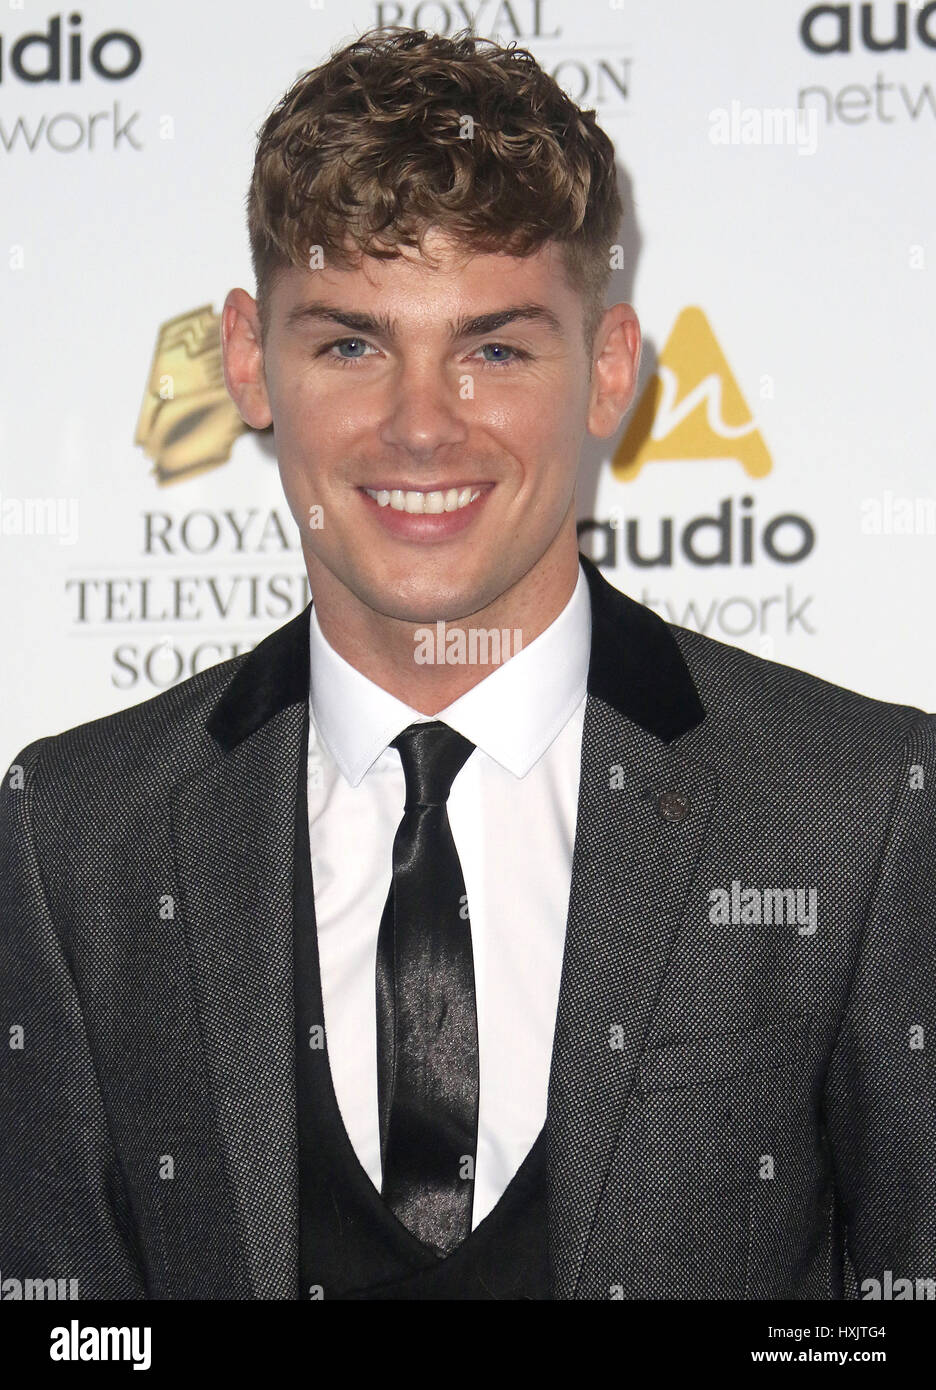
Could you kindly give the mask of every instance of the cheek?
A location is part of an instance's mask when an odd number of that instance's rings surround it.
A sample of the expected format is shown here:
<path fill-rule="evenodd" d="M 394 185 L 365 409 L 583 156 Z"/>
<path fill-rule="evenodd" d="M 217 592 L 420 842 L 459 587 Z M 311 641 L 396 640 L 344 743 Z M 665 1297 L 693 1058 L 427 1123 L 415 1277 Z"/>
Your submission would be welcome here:
<path fill-rule="evenodd" d="M 282 490 L 290 512 L 301 534 L 313 500 L 311 488 L 307 479 L 300 470 L 290 466 L 285 456 L 285 451 L 280 450 L 278 457 L 278 468 Z"/>
<path fill-rule="evenodd" d="M 327 486 L 329 479 L 339 478 L 351 459 L 365 452 L 380 422 L 369 410 L 359 391 L 339 380 L 333 383 L 318 378 L 303 381 L 301 373 L 297 372 L 291 377 L 288 389 L 279 391 L 272 402 L 276 446 L 282 462 L 290 474 L 300 473 L 316 479 L 319 486 Z M 333 374 L 341 378 L 340 370 Z"/>
<path fill-rule="evenodd" d="M 504 414 L 503 437 L 510 442 L 518 458 L 525 462 L 525 470 L 545 482 L 554 484 L 549 490 L 562 491 L 566 486 L 566 475 L 577 470 L 584 432 L 584 421 L 576 403 L 557 391 L 539 400 L 535 407 L 512 411 L 508 407 Z"/>
<path fill-rule="evenodd" d="M 571 377 L 564 372 L 543 373 L 539 378 L 517 390 L 505 390 L 483 408 L 489 424 L 513 439 L 527 442 L 529 452 L 554 453 L 571 439 L 580 438 L 584 432 L 589 394 L 578 377 Z"/>
<path fill-rule="evenodd" d="M 275 447 L 281 479 L 288 497 L 293 491 L 304 496 L 315 484 L 317 475 L 329 457 L 329 431 L 332 421 L 325 404 L 309 400 L 310 393 L 303 393 L 294 386 L 287 395 L 280 394 L 272 402 Z"/>
<path fill-rule="evenodd" d="M 272 399 L 271 404 L 277 441 L 282 443 L 283 447 L 292 447 L 301 442 L 310 435 L 312 421 L 323 413 L 321 406 L 316 410 L 316 404 L 310 392 L 302 390 L 300 385 L 293 382 L 287 391 L 281 391 Z"/>

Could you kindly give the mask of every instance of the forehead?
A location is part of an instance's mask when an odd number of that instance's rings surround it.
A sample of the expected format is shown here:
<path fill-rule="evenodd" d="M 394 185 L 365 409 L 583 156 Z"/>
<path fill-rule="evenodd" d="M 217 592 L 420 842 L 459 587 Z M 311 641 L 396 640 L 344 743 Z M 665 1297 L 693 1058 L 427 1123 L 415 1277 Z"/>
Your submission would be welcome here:
<path fill-rule="evenodd" d="M 326 265 L 317 271 L 291 267 L 281 272 L 273 292 L 279 312 L 287 312 L 294 304 L 311 296 L 350 299 L 363 308 L 393 302 L 401 315 L 446 314 L 465 310 L 469 304 L 493 308 L 500 302 L 530 300 L 546 303 L 559 315 L 575 315 L 580 309 L 578 297 L 568 282 L 559 244 L 551 241 L 527 256 L 519 257 L 499 252 L 477 252 L 455 241 L 437 229 L 429 229 L 423 240 L 424 255 L 417 248 L 401 247 L 399 256 L 386 260 L 367 256 L 349 270 Z"/>

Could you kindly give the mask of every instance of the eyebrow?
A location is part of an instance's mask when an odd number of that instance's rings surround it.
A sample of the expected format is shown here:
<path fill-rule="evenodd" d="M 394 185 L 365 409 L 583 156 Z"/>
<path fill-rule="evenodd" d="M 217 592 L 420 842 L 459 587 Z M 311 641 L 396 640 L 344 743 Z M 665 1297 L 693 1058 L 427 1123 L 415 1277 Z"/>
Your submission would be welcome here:
<path fill-rule="evenodd" d="M 564 331 L 558 316 L 546 306 L 536 303 L 525 303 L 479 315 L 447 321 L 451 340 L 489 334 L 497 331 L 512 323 L 520 321 L 542 323 L 555 337 L 564 338 Z M 314 301 L 294 306 L 286 315 L 286 328 L 310 322 L 324 321 L 338 324 L 358 333 L 380 334 L 390 341 L 396 337 L 397 322 L 386 315 L 374 315 L 352 311 L 326 303 Z"/>

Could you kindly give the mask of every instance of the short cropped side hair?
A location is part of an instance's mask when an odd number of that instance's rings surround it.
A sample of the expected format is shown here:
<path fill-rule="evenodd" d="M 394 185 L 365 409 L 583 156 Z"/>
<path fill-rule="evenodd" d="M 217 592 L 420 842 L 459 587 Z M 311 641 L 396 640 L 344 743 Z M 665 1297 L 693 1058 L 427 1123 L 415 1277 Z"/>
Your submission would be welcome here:
<path fill-rule="evenodd" d="M 582 297 L 584 341 L 590 355 L 612 272 L 611 254 L 622 216 L 612 142 L 597 124 L 594 110 L 581 110 L 523 48 L 500 46 L 463 30 L 451 37 L 395 26 L 368 32 L 295 81 L 261 127 L 248 197 L 248 225 L 262 333 L 267 336 L 269 295 L 280 271 L 290 266 L 309 268 L 317 248 L 325 266 L 356 269 L 363 254 L 383 259 L 399 256 L 400 245 L 423 251 L 422 237 L 430 227 L 438 228 L 471 253 L 533 254 L 549 241 L 558 243 L 568 282 Z"/>

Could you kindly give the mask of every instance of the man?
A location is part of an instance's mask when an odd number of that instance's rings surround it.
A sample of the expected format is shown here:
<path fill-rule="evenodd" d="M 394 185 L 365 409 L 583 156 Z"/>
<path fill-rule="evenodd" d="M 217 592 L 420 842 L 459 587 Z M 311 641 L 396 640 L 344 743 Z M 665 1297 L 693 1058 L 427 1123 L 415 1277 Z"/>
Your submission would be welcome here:
<path fill-rule="evenodd" d="M 936 718 L 874 701 L 667 624 L 611 586 L 577 550 L 574 489 L 581 440 L 613 435 L 634 395 L 641 336 L 631 307 L 603 303 L 620 211 L 610 141 L 522 51 L 395 30 L 365 36 L 298 81 L 262 129 L 248 205 L 258 298 L 232 290 L 222 314 L 226 383 L 246 422 L 274 431 L 282 484 L 301 534 L 314 604 L 254 649 L 136 707 L 25 748 L 5 781 L 2 824 L 2 1126 L 0 1268 L 4 1277 L 76 1277 L 84 1298 L 859 1298 L 866 1280 L 936 1276 L 936 1084 L 931 1059 L 936 991 Z"/>

